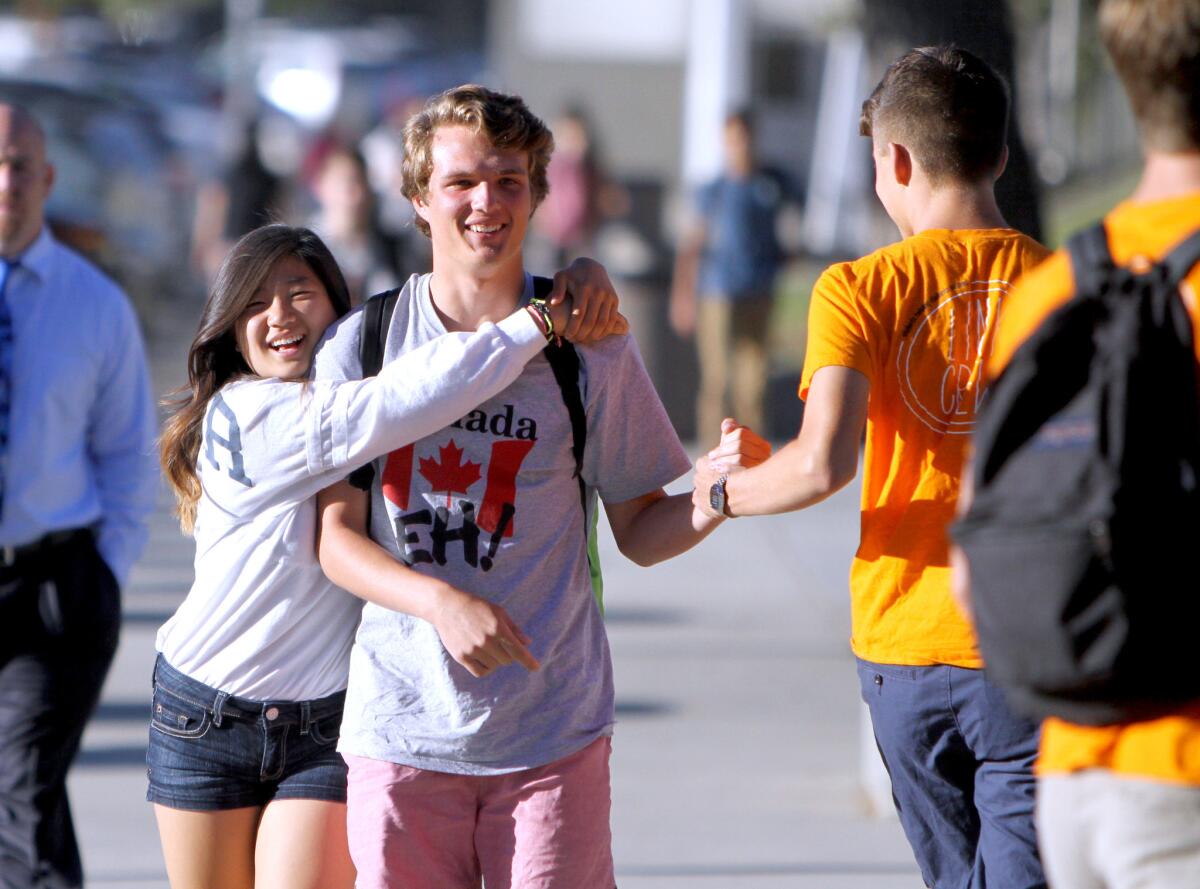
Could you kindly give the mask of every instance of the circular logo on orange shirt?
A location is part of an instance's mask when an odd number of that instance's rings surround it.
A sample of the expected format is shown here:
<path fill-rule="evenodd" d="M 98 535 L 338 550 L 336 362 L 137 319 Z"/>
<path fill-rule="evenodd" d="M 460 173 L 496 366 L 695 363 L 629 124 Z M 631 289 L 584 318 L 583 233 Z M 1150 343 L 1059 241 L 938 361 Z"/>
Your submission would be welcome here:
<path fill-rule="evenodd" d="M 927 299 L 919 311 L 910 318 L 903 329 L 897 354 L 897 370 L 901 396 L 908 409 L 925 425 L 939 434 L 969 434 L 973 429 L 977 410 L 983 397 L 979 384 L 980 373 L 990 347 L 990 338 L 996 314 L 1008 289 L 1008 281 L 991 280 L 959 283 Z"/>

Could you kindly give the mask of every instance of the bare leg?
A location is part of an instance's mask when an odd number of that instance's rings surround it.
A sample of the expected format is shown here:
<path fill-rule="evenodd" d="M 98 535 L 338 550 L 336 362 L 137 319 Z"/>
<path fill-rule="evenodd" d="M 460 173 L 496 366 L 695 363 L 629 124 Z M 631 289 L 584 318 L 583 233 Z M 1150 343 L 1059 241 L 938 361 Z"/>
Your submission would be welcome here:
<path fill-rule="evenodd" d="M 254 889 L 255 839 L 262 809 L 254 807 L 217 811 L 189 811 L 174 809 L 156 804 L 154 807 L 170 885 L 174 889 Z"/>
<path fill-rule="evenodd" d="M 281 800 L 267 804 L 260 823 L 255 857 L 256 875 L 255 889 L 354 889 L 355 873 L 348 848 L 345 804 L 313 800 Z"/>

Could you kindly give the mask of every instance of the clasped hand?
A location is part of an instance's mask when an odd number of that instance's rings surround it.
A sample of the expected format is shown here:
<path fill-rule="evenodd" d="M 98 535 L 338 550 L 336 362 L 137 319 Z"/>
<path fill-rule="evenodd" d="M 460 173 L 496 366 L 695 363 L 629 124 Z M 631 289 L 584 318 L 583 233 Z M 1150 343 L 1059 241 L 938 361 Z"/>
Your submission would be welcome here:
<path fill-rule="evenodd" d="M 730 475 L 758 465 L 771 456 L 771 445 L 749 427 L 738 424 L 732 417 L 722 420 L 721 435 L 718 445 L 697 461 L 694 478 L 693 505 L 710 518 L 726 517 L 712 508 L 710 501 L 710 491 L 721 475 Z M 731 510 L 727 515 L 735 515 Z"/>

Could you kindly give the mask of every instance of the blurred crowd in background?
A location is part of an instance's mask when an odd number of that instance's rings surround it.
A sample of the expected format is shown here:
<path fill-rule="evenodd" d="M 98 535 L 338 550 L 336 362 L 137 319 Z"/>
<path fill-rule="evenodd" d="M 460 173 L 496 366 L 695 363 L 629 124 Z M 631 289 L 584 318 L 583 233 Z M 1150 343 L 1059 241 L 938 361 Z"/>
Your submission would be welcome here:
<path fill-rule="evenodd" d="M 782 198 L 773 217 L 782 265 L 771 286 L 765 429 L 781 437 L 796 432 L 795 382 L 803 353 L 807 292 L 820 267 L 897 239 L 873 200 L 869 141 L 858 136 L 856 108 L 888 62 L 909 46 L 951 40 L 980 54 L 1012 81 L 1016 112 L 1000 201 L 1011 224 L 1048 243 L 1111 204 L 1130 181 L 1138 156 L 1132 121 L 1093 33 L 1092 3 L 1081 0 L 660 0 L 341 0 L 337 4 L 304 0 L 19 0 L 0 14 L 0 96 L 27 106 L 45 126 L 59 177 L 47 210 L 57 235 L 92 258 L 128 289 L 144 320 L 161 309 L 193 315 L 226 247 L 247 230 L 272 219 L 310 226 L 329 242 L 359 299 L 428 269 L 430 251 L 399 188 L 403 123 L 430 94 L 470 80 L 521 94 L 556 133 L 550 197 L 536 215 L 527 267 L 546 271 L 583 253 L 600 259 L 618 283 L 651 372 L 682 436 L 693 436 L 697 369 L 689 327 L 667 311 L 677 249 L 687 246 L 702 192 L 729 164 L 722 128 L 730 112 L 743 109 L 753 122 L 755 163 L 779 181 Z"/>

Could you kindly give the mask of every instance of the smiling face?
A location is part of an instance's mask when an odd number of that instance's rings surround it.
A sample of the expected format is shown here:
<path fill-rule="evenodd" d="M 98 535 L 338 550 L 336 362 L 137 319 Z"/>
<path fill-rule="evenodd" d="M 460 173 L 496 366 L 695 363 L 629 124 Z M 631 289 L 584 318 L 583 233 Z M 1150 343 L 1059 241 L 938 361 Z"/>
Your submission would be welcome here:
<path fill-rule="evenodd" d="M 428 187 L 424 194 L 412 198 L 415 211 L 429 224 L 435 262 L 490 273 L 514 262 L 519 267 L 522 261 L 521 249 L 532 210 L 528 154 L 524 151 L 506 151 L 493 146 L 486 134 L 461 126 L 438 127 L 433 136 L 431 150 L 432 169 Z"/>
<path fill-rule="evenodd" d="M 235 337 L 239 351 L 256 375 L 289 380 L 303 379 L 307 376 L 315 347 L 328 326 L 336 319 L 336 313 L 324 285 L 303 260 L 295 256 L 285 256 L 274 263 L 262 285 L 254 294 L 236 322 Z"/>

